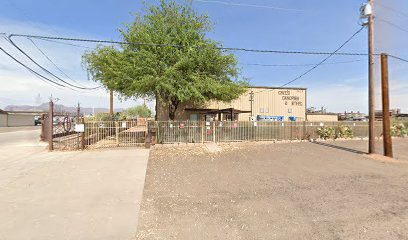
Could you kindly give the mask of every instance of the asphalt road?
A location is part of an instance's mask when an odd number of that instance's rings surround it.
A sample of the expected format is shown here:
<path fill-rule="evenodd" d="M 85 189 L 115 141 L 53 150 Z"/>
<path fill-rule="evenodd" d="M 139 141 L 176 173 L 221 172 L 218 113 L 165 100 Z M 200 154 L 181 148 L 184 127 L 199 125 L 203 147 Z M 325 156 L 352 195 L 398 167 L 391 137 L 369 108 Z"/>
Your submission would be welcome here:
<path fill-rule="evenodd" d="M 38 140 L 40 135 L 41 126 L 34 126 L 32 127 L 1 127 L 0 130 L 0 151 L 3 146 L 17 146 L 27 144 L 39 144 Z"/>
<path fill-rule="evenodd" d="M 47 144 L 39 142 L 40 129 L 30 128 L 14 128 L 0 131 L 0 240 L 18 240 L 27 239 L 38 240 L 73 239 L 84 239 L 88 240 L 97 239 L 131 239 L 136 233 L 139 208 L 143 189 L 147 162 L 149 151 L 145 149 L 120 149 L 100 151 L 70 152 L 47 152 Z"/>

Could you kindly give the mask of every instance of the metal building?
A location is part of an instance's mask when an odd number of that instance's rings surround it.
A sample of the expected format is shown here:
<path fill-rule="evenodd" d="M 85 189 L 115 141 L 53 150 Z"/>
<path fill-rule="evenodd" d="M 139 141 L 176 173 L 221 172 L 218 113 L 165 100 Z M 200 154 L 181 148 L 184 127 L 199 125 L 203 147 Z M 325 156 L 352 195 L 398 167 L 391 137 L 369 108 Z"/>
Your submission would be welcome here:
<path fill-rule="evenodd" d="M 189 120 L 193 121 L 210 120 L 217 120 L 221 121 L 230 120 L 247 121 L 251 120 L 262 121 L 306 121 L 306 100 L 307 88 L 289 88 L 267 87 L 251 87 L 239 98 L 229 103 L 212 101 L 207 103 L 196 106 L 189 104 L 181 104 L 177 109 L 175 120 L 180 121 L 184 121 Z M 157 105 L 157 120 L 161 121 L 165 121 L 169 120 L 168 113 L 168 106 L 159 101 Z"/>

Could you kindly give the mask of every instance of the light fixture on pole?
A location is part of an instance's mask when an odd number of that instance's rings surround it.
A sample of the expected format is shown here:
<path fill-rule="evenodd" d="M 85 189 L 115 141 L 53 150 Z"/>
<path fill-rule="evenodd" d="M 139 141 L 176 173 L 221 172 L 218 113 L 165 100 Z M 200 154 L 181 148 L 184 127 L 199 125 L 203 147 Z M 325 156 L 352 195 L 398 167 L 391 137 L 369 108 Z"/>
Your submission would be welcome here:
<path fill-rule="evenodd" d="M 368 150 L 369 154 L 375 153 L 375 89 L 374 66 L 374 21 L 373 0 L 370 0 L 360 8 L 360 18 L 362 26 L 368 26 L 368 62 L 369 70 L 368 74 L 369 82 L 368 80 L 369 89 L 368 93 L 369 97 L 369 148 Z"/>

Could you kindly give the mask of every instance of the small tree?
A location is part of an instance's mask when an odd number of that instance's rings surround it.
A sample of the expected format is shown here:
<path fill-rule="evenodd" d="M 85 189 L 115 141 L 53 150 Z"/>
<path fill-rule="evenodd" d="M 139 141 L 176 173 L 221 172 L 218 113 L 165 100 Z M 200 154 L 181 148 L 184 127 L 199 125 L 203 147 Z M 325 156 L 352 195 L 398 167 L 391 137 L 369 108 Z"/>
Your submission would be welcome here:
<path fill-rule="evenodd" d="M 95 50 L 88 52 L 84 55 L 84 62 L 90 74 L 97 81 L 121 94 L 125 98 L 137 98 L 144 97 L 155 98 L 168 105 L 169 109 L 169 119 L 174 120 L 176 111 L 181 103 L 203 103 L 210 100 L 229 101 L 236 99 L 246 91 L 247 81 L 239 79 L 239 74 L 236 57 L 232 54 L 220 49 L 221 44 L 205 36 L 212 28 L 207 15 L 200 15 L 193 10 L 191 1 L 187 1 L 182 6 L 173 1 L 160 0 L 160 5 L 146 5 L 146 9 L 143 15 L 137 15 L 135 21 L 121 30 L 124 43 L 118 47 L 104 47 L 100 46 Z"/>
<path fill-rule="evenodd" d="M 124 113 L 127 118 L 139 118 L 137 117 L 144 118 L 148 118 L 152 116 L 152 113 L 150 109 L 145 105 L 142 105 L 133 107 L 127 109 Z"/>

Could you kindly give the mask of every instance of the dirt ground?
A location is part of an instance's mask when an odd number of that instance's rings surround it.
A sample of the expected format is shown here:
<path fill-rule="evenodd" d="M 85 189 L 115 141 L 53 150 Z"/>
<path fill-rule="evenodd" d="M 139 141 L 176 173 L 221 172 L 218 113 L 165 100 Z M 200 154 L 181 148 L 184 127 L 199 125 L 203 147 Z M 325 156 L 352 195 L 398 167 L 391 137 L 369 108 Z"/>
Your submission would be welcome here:
<path fill-rule="evenodd" d="M 294 143 L 290 144 L 252 143 L 209 146 L 158 147 L 151 151 L 148 167 L 136 239 L 408 239 L 408 143 L 408 139 L 396 139 L 394 143 L 399 162 L 380 161 L 371 159 L 361 152 L 366 150 L 367 141 L 342 141 L 318 143 Z"/>

